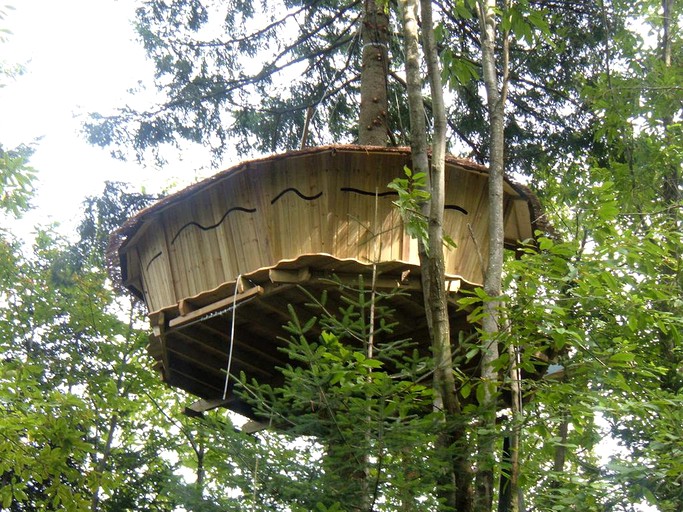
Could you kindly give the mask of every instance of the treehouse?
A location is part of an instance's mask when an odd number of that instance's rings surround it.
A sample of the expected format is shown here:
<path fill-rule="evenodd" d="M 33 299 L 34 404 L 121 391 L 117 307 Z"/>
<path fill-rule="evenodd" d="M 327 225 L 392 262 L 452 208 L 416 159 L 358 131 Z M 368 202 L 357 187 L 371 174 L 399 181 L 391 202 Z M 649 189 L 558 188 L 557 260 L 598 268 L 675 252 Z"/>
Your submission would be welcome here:
<path fill-rule="evenodd" d="M 410 149 L 352 146 L 329 146 L 306 149 L 242 163 L 162 200 L 130 219 L 112 238 L 112 249 L 118 257 L 123 284 L 146 304 L 152 329 L 149 351 L 164 381 L 201 398 L 191 408 L 197 412 L 221 405 L 249 416 L 250 408 L 231 392 L 235 379 L 225 379 L 229 359 L 231 376 L 242 373 L 275 386 L 281 381 L 277 368 L 288 363 L 280 348 L 292 307 L 303 321 L 318 313 L 309 299 L 326 291 L 329 310 L 337 310 L 344 282 L 357 287 L 360 278 L 370 284 L 374 266 L 377 290 L 400 290 L 390 301 L 399 325 L 391 336 L 396 339 L 410 338 L 429 346 L 421 286 L 417 243 L 407 235 L 394 202 L 397 194 L 386 186 L 397 177 L 404 177 L 404 166 L 411 166 Z M 486 168 L 468 161 L 448 156 L 446 162 L 446 201 L 443 230 L 458 246 L 446 250 L 446 287 L 450 298 L 449 313 L 455 340 L 459 329 L 469 329 L 464 313 L 454 306 L 459 290 L 483 284 L 482 262 L 487 252 L 488 209 Z M 524 188 L 508 180 L 505 184 L 505 243 L 511 249 L 533 236 L 538 213 L 534 196 Z"/>

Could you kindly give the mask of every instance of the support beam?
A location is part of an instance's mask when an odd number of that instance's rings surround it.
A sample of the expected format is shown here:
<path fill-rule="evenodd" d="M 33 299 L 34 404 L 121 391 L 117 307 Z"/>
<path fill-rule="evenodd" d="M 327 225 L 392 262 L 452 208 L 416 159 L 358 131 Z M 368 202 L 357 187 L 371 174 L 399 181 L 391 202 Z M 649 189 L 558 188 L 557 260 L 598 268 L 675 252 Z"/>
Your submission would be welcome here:
<path fill-rule="evenodd" d="M 176 327 L 199 319 L 204 316 L 220 311 L 222 309 L 226 309 L 247 299 L 264 293 L 263 287 L 256 286 L 234 296 L 231 296 L 195 310 L 187 314 L 179 316 L 169 321 L 169 327 Z"/>

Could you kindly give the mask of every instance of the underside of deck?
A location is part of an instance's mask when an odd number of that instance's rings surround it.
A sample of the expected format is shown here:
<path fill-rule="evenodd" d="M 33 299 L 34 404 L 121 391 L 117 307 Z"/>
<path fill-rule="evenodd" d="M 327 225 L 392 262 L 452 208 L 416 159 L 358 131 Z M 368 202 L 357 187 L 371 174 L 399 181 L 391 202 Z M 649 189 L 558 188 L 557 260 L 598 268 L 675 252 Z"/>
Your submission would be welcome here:
<path fill-rule="evenodd" d="M 156 360 L 155 366 L 168 384 L 202 398 L 193 408 L 198 412 L 221 405 L 252 418 L 251 408 L 232 390 L 241 372 L 261 383 L 277 386 L 283 382 L 278 368 L 292 363 L 281 349 L 286 345 L 287 333 L 282 326 L 291 320 L 290 306 L 302 323 L 326 313 L 336 314 L 351 301 L 357 301 L 361 287 L 370 294 L 374 266 L 354 260 L 339 260 L 327 255 L 308 255 L 242 276 L 237 281 L 225 284 L 216 289 L 182 301 L 177 305 L 149 314 L 153 332 L 150 338 L 149 352 Z M 393 332 L 376 341 L 380 344 L 409 338 L 427 354 L 430 347 L 418 267 L 399 262 L 383 262 L 375 266 L 375 290 L 380 294 L 388 294 L 381 304 L 391 310 L 387 322 L 396 321 Z M 459 331 L 473 329 L 466 321 L 466 312 L 459 309 L 455 302 L 460 285 L 470 286 L 452 275 L 445 283 L 449 294 L 449 313 L 453 338 L 457 340 Z M 316 341 L 321 333 L 321 326 L 317 322 L 310 332 L 311 341 Z M 232 344 L 232 355 L 227 390 L 224 397 L 229 350 Z M 325 296 L 324 308 L 319 300 Z M 234 317 L 234 337 L 231 328 Z"/>

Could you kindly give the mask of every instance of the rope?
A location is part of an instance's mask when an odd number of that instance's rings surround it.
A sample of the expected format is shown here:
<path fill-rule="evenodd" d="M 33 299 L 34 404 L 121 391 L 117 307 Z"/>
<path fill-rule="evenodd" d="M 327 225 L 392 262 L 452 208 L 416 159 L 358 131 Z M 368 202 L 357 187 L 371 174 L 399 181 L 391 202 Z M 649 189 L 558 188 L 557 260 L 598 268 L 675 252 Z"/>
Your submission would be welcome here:
<path fill-rule="evenodd" d="M 226 401 L 229 380 L 232 361 L 233 349 L 234 345 L 235 323 L 235 318 L 237 306 L 236 299 L 241 279 L 241 273 L 237 278 L 236 282 L 233 296 L 232 319 L 231 326 L 230 341 L 226 371 L 226 375 L 225 379 L 223 395 L 222 399 Z"/>

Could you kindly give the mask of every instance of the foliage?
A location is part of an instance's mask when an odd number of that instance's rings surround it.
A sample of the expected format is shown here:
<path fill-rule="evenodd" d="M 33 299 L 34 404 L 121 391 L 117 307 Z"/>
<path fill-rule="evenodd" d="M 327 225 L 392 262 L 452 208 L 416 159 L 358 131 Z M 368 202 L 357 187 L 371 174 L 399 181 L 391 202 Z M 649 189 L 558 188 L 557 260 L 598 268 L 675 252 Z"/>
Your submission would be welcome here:
<path fill-rule="evenodd" d="M 29 208 L 29 200 L 33 191 L 33 184 L 35 177 L 35 172 L 27 163 L 32 152 L 31 148 L 23 145 L 11 150 L 4 150 L 0 144 L 0 211 L 19 217 L 22 212 Z"/>
<path fill-rule="evenodd" d="M 503 485 L 511 469 L 502 448 L 505 436 L 521 431 L 521 485 L 527 510 L 634 510 L 639 503 L 679 512 L 683 501 L 683 349 L 682 188 L 681 6 L 668 2 L 575 3 L 539 0 L 510 2 L 510 9 L 498 9 L 500 28 L 512 34 L 506 140 L 507 170 L 525 171 L 541 198 L 553 230 L 542 234 L 506 262 L 505 328 L 497 334 L 498 422 L 483 427 L 480 406 L 486 385 L 473 374 L 482 350 L 463 333 L 455 352 L 458 393 L 464 405 L 458 420 L 468 444 L 492 437 L 499 454 L 494 468 Z M 408 344 L 385 345 L 380 338 L 391 328 L 390 313 L 365 285 L 344 290 L 348 303 L 339 311 L 327 311 L 325 297 L 308 297 L 320 312 L 312 322 L 291 318 L 286 350 L 292 364 L 282 369 L 284 385 L 275 389 L 243 381 L 244 395 L 274 428 L 249 436 L 218 410 L 192 420 L 175 413 L 182 398 L 165 389 L 148 367 L 146 336 L 138 306 L 115 296 L 109 284 L 104 254 L 108 234 L 152 198 L 110 183 L 101 197 L 87 200 L 77 243 L 69 245 L 50 230 L 40 230 L 32 248 L 22 246 L 6 228 L 0 236 L 0 507 L 10 510 L 345 510 L 353 507 L 378 510 L 437 509 L 445 455 L 434 448 L 441 426 L 431 413 L 431 358 Z M 284 7 L 251 2 L 226 3 L 176 0 L 145 2 L 138 12 L 138 30 L 155 68 L 164 103 L 143 112 L 123 108 L 115 118 L 94 118 L 89 128 L 91 141 L 140 154 L 184 139 L 203 143 L 218 156 L 233 138 L 241 152 L 255 152 L 297 147 L 308 107 L 314 107 L 314 142 L 353 140 L 357 86 L 359 2 L 285 2 Z M 480 161 L 488 153 L 478 31 L 470 0 L 438 2 L 440 25 L 437 30 L 445 79 L 452 95 L 448 114 L 453 148 L 463 147 Z M 15 216 L 28 206 L 32 190 L 27 148 L 0 152 L 0 209 Z M 400 44 L 391 38 L 390 118 L 396 143 L 406 142 Z M 394 184 L 403 212 L 419 211 L 422 176 L 410 175 Z M 524 410 L 520 418 L 510 416 L 510 366 L 521 367 Z M 479 289 L 460 303 L 475 323 L 489 297 Z M 662 4 L 673 8 L 666 39 Z M 369 325 L 369 308 L 378 308 L 377 325 Z M 468 462 L 476 472 L 482 463 L 474 452 Z M 266 55 L 265 66 L 248 67 Z M 617 445 L 606 452 L 605 439 Z"/>
<path fill-rule="evenodd" d="M 431 358 L 420 355 L 417 345 L 406 341 L 382 342 L 383 335 L 392 331 L 396 315 L 383 304 L 393 295 L 375 294 L 361 283 L 357 290 L 342 286 L 346 304 L 337 311 L 328 311 L 325 299 L 309 298 L 320 309 L 320 315 L 303 324 L 291 309 L 292 319 L 285 328 L 290 335 L 284 350 L 292 363 L 282 369 L 284 384 L 276 388 L 242 380 L 245 398 L 252 402 L 258 414 L 282 434 L 268 433 L 260 440 L 269 447 L 274 439 L 286 438 L 289 451 L 283 464 L 288 484 L 272 486 L 277 492 L 281 505 L 296 510 L 333 510 L 341 504 L 343 510 L 369 507 L 377 510 L 414 509 L 421 506 L 434 506 L 432 492 L 444 463 L 441 454 L 433 453 L 439 415 L 431 414 L 433 394 L 430 384 Z M 369 324 L 370 308 L 375 308 L 375 325 Z M 305 479 L 293 473 L 291 468 L 309 473 Z M 367 352 L 371 336 L 374 340 L 372 356 Z M 310 447 L 292 451 L 291 443 Z M 313 458 L 302 457 L 307 451 L 313 454 Z"/>
<path fill-rule="evenodd" d="M 169 424 L 154 405 L 170 398 L 148 367 L 145 351 L 146 331 L 139 328 L 138 311 L 132 304 L 119 301 L 107 285 L 103 256 L 81 252 L 79 247 L 97 247 L 93 240 L 70 246 L 50 231 L 39 230 L 30 256 L 24 256 L 25 248 L 6 231 L 0 239 L 0 350 L 2 357 L 0 364 L 0 455 L 1 505 L 4 510 L 64 509 L 69 510 L 172 510 L 178 501 L 168 497 L 170 491 L 184 485 L 174 473 L 176 464 L 158 457 L 160 453 L 171 450 L 183 451 L 184 441 L 169 434 Z M 99 204 L 109 205 L 113 217 L 118 206 L 113 195 L 102 197 Z M 106 217 L 108 212 L 88 210 L 89 219 Z"/>
<path fill-rule="evenodd" d="M 357 0 L 303 2 L 299 1 L 222 3 L 217 1 L 179 0 L 167 2 L 148 0 L 137 12 L 138 33 L 156 70 L 154 86 L 162 96 L 158 103 L 145 109 L 121 108 L 114 116 L 93 115 L 86 128 L 90 142 L 111 149 L 118 157 L 148 156 L 164 146 L 189 141 L 206 145 L 218 159 L 229 146 L 241 154 L 272 152 L 300 147 L 307 111 L 312 108 L 311 143 L 317 145 L 356 141 L 361 59 L 360 29 L 363 3 Z M 506 152 L 511 169 L 529 170 L 539 161 L 556 161 L 568 146 L 600 151 L 600 144 L 591 137 L 596 120 L 581 101 L 581 86 L 598 74 L 607 39 L 598 5 L 543 1 L 539 2 L 516 2 L 506 19 L 519 41 L 511 48 L 510 109 L 506 129 Z M 479 162 L 485 162 L 489 150 L 484 105 L 478 92 L 482 77 L 476 19 L 471 16 L 471 2 L 453 0 L 433 3 L 442 24 L 436 29 L 442 58 L 444 79 L 452 91 L 447 112 L 451 148 L 462 148 Z M 404 57 L 396 9 L 392 6 L 390 44 L 387 123 L 393 145 L 408 145 L 410 141 L 403 74 Z"/>
<path fill-rule="evenodd" d="M 428 232 L 427 219 L 422 212 L 422 205 L 429 200 L 430 194 L 426 185 L 426 174 L 421 172 L 413 173 L 411 169 L 405 166 L 404 171 L 406 178 L 395 178 L 392 182 L 388 184 L 388 188 L 394 190 L 398 193 L 399 197 L 394 203 L 400 212 L 408 233 L 411 237 L 416 239 L 426 246 L 426 242 L 428 238 Z"/>
<path fill-rule="evenodd" d="M 125 108 L 113 117 L 94 116 L 87 129 L 91 142 L 104 146 L 113 146 L 119 156 L 123 156 L 121 141 L 141 155 L 161 145 L 177 143 L 176 134 L 182 139 L 207 144 L 217 157 L 228 147 L 228 139 L 237 141 L 237 152 L 266 151 L 299 146 L 307 108 L 316 108 L 312 123 L 318 143 L 325 140 L 346 138 L 355 125 L 357 101 L 349 92 L 358 92 L 358 83 L 348 75 L 358 67 L 361 48 L 357 26 L 360 14 L 360 1 L 279 2 L 272 5 L 250 2 L 226 3 L 176 0 L 165 2 L 147 1 L 137 10 L 138 32 L 156 70 L 156 87 L 164 93 L 163 104 L 143 112 Z"/>

